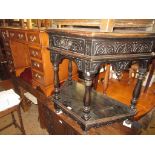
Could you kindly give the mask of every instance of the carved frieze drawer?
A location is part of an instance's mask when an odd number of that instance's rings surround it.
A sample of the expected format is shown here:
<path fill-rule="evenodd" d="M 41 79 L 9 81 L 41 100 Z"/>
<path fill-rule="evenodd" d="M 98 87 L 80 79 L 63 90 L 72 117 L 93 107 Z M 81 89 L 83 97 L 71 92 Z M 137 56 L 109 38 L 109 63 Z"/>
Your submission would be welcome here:
<path fill-rule="evenodd" d="M 154 40 L 152 39 L 141 39 L 135 40 L 137 39 L 112 39 L 114 40 L 110 39 L 104 39 L 102 40 L 93 40 L 92 43 L 92 51 L 93 55 L 97 56 L 98 55 L 102 55 L 125 54 L 133 54 L 144 53 L 148 53 L 152 52 L 153 47 L 154 43 Z"/>
<path fill-rule="evenodd" d="M 63 36 L 53 35 L 54 36 L 49 36 L 51 37 L 50 40 L 50 46 L 53 47 L 61 48 L 67 50 L 69 50 L 73 52 L 77 52 L 83 54 L 84 54 L 85 44 L 85 39 L 77 38 Z"/>

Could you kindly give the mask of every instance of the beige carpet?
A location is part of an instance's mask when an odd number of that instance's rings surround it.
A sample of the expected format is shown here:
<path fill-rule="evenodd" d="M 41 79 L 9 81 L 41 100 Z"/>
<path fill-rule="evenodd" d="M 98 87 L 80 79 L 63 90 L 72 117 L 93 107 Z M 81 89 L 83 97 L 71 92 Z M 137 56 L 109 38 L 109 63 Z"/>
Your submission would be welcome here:
<path fill-rule="evenodd" d="M 31 107 L 28 112 L 23 112 L 23 110 L 21 109 L 23 121 L 24 127 L 27 135 L 47 135 L 48 133 L 45 129 L 41 129 L 40 126 L 38 119 L 38 106 L 34 104 L 33 103 Z M 12 126 L 0 132 L 0 135 L 20 135 L 21 133 L 21 131 L 17 128 L 13 127 L 15 126 L 13 124 Z M 8 115 L 2 118 L 0 118 L 0 128 L 1 128 L 8 124 L 12 121 L 11 115 Z M 15 113 L 15 117 L 18 123 L 18 119 L 16 111 Z"/>

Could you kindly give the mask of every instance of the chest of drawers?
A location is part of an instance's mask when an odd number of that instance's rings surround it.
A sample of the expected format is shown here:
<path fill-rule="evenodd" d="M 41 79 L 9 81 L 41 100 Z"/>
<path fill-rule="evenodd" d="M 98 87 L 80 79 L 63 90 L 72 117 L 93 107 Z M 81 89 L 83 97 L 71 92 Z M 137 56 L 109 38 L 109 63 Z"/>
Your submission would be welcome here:
<path fill-rule="evenodd" d="M 46 96 L 50 96 L 54 89 L 53 76 L 53 68 L 52 64 L 50 60 L 50 53 L 48 49 L 49 41 L 48 34 L 43 30 L 35 29 L 31 29 L 9 28 L 1 28 L 1 33 L 5 47 L 5 51 L 8 57 L 8 67 L 10 68 L 10 72 L 14 71 L 17 77 L 23 72 L 25 68 L 31 67 L 32 75 L 32 85 L 35 88 L 39 86 Z M 64 72 L 64 68 L 68 68 L 68 60 L 64 60 L 62 64 L 61 63 L 59 72 L 60 76 L 60 82 L 64 81 L 67 77 L 68 76 L 68 72 L 66 69 Z M 73 64 L 73 78 L 77 78 L 77 68 L 75 64 Z"/>

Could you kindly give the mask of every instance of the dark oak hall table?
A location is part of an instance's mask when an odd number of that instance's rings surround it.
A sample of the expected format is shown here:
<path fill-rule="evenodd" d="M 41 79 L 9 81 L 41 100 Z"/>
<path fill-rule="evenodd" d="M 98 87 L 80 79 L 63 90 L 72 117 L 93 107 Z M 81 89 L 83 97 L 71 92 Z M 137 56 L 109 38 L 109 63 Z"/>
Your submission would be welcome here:
<path fill-rule="evenodd" d="M 142 82 L 144 78 L 150 62 L 155 56 L 155 33 L 144 33 L 140 32 L 132 33 L 113 33 L 107 33 L 94 30 L 82 29 L 62 29 L 51 29 L 47 30 L 49 37 L 49 47 L 51 54 L 51 61 L 54 67 L 54 94 L 52 97 L 53 102 L 57 112 L 59 113 L 61 110 L 75 120 L 80 124 L 83 130 L 87 130 L 92 127 L 98 127 L 102 125 L 111 123 L 117 121 L 128 119 L 132 119 L 136 112 L 136 104 L 141 90 Z M 101 93 L 95 91 L 92 87 L 92 83 L 93 79 L 98 72 L 102 64 L 111 64 L 113 68 L 117 73 L 118 77 L 122 71 L 128 69 L 132 63 L 139 63 L 140 67 L 136 85 L 134 89 L 131 101 L 130 107 L 108 96 L 100 94 Z M 59 83 L 59 78 L 58 74 L 59 70 L 59 64 L 66 58 L 70 60 L 68 67 L 68 79 L 60 88 Z M 83 72 L 84 80 L 84 84 L 72 80 L 72 61 L 76 62 L 79 71 Z"/>

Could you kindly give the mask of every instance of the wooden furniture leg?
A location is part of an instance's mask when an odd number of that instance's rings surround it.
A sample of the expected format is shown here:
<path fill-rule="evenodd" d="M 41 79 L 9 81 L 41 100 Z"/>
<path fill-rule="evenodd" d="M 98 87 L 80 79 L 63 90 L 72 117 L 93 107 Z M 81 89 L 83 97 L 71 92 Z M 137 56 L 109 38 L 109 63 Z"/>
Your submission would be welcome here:
<path fill-rule="evenodd" d="M 69 60 L 68 69 L 68 82 L 70 86 L 72 83 L 72 62 L 73 61 Z"/>
<path fill-rule="evenodd" d="M 109 81 L 110 71 L 110 64 L 107 64 L 106 67 L 105 76 L 103 84 L 103 94 L 106 94 L 106 89 L 107 91 Z"/>
<path fill-rule="evenodd" d="M 13 123 L 15 127 L 16 129 L 17 127 L 17 125 L 13 112 L 11 114 Z"/>
<path fill-rule="evenodd" d="M 132 110 L 136 112 L 136 105 L 138 98 L 139 98 L 142 86 L 142 83 L 145 76 L 145 74 L 147 70 L 148 65 L 148 61 L 144 61 L 141 65 L 140 63 L 140 67 L 137 81 L 136 85 L 133 92 L 133 96 L 132 94 L 133 97 L 131 101 L 131 107 L 130 105 L 131 109 Z"/>
<path fill-rule="evenodd" d="M 20 106 L 18 106 L 17 113 L 19 117 L 19 120 L 22 133 L 25 135 L 25 131 L 22 119 L 21 113 Z"/>
<path fill-rule="evenodd" d="M 86 75 L 84 76 L 85 80 L 85 92 L 83 100 L 84 104 L 83 109 L 83 113 L 84 113 L 82 117 L 85 119 L 83 120 L 87 120 L 86 121 L 90 119 L 91 115 L 90 117 L 90 109 L 91 97 L 91 93 L 92 79 L 89 75 Z"/>
<path fill-rule="evenodd" d="M 155 58 L 152 62 L 152 64 L 149 74 L 146 84 L 144 89 L 144 93 L 147 91 L 150 84 L 150 82 L 152 78 L 155 68 Z"/>
<path fill-rule="evenodd" d="M 54 63 L 54 97 L 57 101 L 59 98 L 59 74 L 58 76 L 59 67 L 58 63 Z M 57 112 L 61 111 L 60 110 L 56 104 L 54 104 L 55 107 Z"/>

